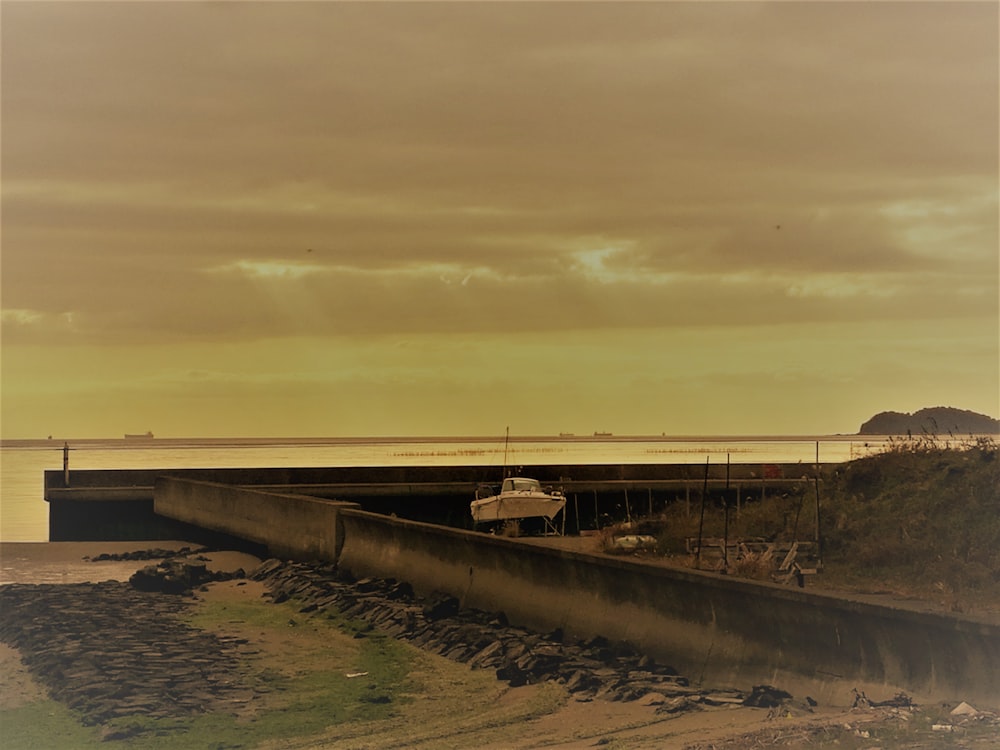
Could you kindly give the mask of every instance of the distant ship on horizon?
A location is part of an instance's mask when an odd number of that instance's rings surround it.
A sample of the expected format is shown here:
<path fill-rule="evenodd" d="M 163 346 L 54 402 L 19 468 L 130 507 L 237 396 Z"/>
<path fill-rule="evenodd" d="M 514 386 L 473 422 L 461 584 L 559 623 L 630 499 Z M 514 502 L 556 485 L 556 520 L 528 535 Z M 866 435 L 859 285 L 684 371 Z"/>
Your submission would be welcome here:
<path fill-rule="evenodd" d="M 153 439 L 154 435 L 152 431 L 147 431 L 146 433 L 140 434 L 135 434 L 125 433 L 124 438 L 127 440 L 138 440 Z"/>

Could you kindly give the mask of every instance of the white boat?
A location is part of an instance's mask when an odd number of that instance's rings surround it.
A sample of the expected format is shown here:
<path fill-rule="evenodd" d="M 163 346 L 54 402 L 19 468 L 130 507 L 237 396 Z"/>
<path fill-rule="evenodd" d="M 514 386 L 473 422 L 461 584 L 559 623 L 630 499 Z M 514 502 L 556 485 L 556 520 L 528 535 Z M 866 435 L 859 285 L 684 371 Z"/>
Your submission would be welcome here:
<path fill-rule="evenodd" d="M 499 494 L 491 494 L 491 488 L 477 490 L 476 498 L 469 506 L 475 524 L 534 518 L 545 518 L 547 526 L 552 528 L 551 523 L 555 516 L 566 506 L 566 498 L 560 491 L 544 491 L 538 480 L 524 477 L 511 477 L 504 479 Z"/>

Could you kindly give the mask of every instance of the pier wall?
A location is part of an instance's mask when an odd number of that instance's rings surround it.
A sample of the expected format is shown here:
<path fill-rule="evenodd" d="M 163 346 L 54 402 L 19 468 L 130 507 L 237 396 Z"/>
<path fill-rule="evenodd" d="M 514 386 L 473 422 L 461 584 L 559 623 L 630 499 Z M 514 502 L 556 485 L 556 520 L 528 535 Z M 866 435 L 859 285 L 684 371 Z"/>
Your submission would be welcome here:
<path fill-rule="evenodd" d="M 339 565 L 357 574 L 405 579 L 423 593 L 441 589 L 458 597 L 464 606 L 505 612 L 510 621 L 544 631 L 560 628 L 575 637 L 603 636 L 632 643 L 664 663 L 670 663 L 694 681 L 737 686 L 766 683 L 831 704 L 850 703 L 853 686 L 886 699 L 900 689 L 921 700 L 965 699 L 1000 706 L 1000 624 L 884 606 L 703 572 L 661 567 L 624 559 L 561 550 L 535 544 L 348 510 L 342 514 L 345 537 Z"/>
<path fill-rule="evenodd" d="M 175 539 L 183 529 L 152 512 L 154 485 L 159 477 L 165 476 L 279 493 L 359 502 L 366 510 L 460 528 L 472 528 L 467 504 L 480 484 L 499 484 L 496 466 L 394 466 L 390 467 L 291 467 L 148 469 L 45 470 L 44 475 L 44 498 L 49 504 L 49 538 L 52 542 L 91 539 Z M 520 467 L 526 475 L 538 478 L 542 483 L 563 489 L 567 495 L 566 529 L 571 532 L 597 528 L 662 509 L 671 502 L 695 502 L 706 488 L 710 497 L 728 496 L 731 501 L 751 501 L 788 491 L 789 486 L 810 480 L 815 467 L 798 464 L 740 464 L 711 466 L 705 479 L 706 466 L 684 464 L 606 464 L 602 465 L 553 465 Z M 820 466 L 821 475 L 831 467 Z"/>
<path fill-rule="evenodd" d="M 740 687 L 767 682 L 832 705 L 850 703 L 852 686 L 864 690 L 874 699 L 887 698 L 902 689 L 918 700 L 965 700 L 1000 706 L 1000 624 L 880 605 L 703 572 L 661 567 L 626 559 L 561 550 L 524 540 L 510 539 L 366 512 L 352 504 L 165 476 L 155 482 L 156 513 L 232 534 L 266 545 L 273 556 L 333 560 L 356 575 L 389 577 L 410 582 L 418 592 L 445 591 L 459 598 L 464 606 L 505 613 L 510 621 L 543 631 L 562 628 L 569 637 L 588 638 L 597 635 L 629 642 L 658 659 L 675 666 L 695 682 Z"/>
<path fill-rule="evenodd" d="M 358 504 L 313 498 L 303 495 L 268 492 L 209 482 L 187 480 L 173 477 L 160 477 L 155 481 L 153 508 L 156 515 L 239 537 L 266 547 L 270 555 L 305 560 L 336 560 L 344 540 L 343 528 L 338 522 L 339 513 L 346 508 L 357 508 Z"/>

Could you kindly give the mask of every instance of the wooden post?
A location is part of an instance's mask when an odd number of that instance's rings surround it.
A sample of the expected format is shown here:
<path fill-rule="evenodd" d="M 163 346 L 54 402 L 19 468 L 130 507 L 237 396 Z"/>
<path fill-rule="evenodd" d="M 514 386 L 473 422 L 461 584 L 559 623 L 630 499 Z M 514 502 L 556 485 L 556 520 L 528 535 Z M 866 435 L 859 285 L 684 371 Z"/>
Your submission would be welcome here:
<path fill-rule="evenodd" d="M 625 501 L 627 517 L 627 521 L 630 525 L 632 523 L 632 519 L 630 509 L 627 486 L 624 490 Z"/>
<path fill-rule="evenodd" d="M 69 464 L 69 447 L 68 442 L 64 442 L 63 451 L 63 462 L 64 484 L 65 487 L 69 487 L 70 483 Z"/>

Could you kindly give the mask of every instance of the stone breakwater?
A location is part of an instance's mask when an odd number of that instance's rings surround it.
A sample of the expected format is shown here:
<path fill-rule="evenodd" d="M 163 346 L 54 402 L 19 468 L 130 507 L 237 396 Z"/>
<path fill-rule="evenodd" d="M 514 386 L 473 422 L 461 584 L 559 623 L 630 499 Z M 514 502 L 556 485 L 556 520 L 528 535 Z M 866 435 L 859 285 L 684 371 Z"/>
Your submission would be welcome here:
<path fill-rule="evenodd" d="M 671 713 L 685 710 L 738 704 L 763 707 L 794 704 L 809 712 L 812 699 L 797 702 L 788 693 L 769 686 L 756 686 L 751 690 L 693 688 L 689 679 L 667 665 L 662 665 L 626 644 L 596 637 L 586 641 L 568 641 L 560 629 L 545 635 L 509 624 L 504 614 L 460 608 L 458 599 L 442 593 L 418 599 L 409 584 L 390 579 L 368 578 L 356 580 L 333 565 L 302 564 L 268 560 L 250 576 L 265 584 L 274 602 L 295 601 L 304 615 L 335 612 L 367 623 L 367 627 L 476 669 L 489 669 L 513 687 L 552 680 L 564 686 L 578 700 L 643 701 L 659 706 L 658 711 Z"/>
<path fill-rule="evenodd" d="M 128 583 L 110 581 L 101 583 L 44 585 L 16 584 L 0 587 L 0 639 L 18 650 L 26 667 L 52 698 L 77 711 L 85 725 L 95 725 L 130 716 L 170 719 L 235 708 L 251 700 L 255 692 L 240 681 L 241 666 L 252 651 L 245 640 L 224 637 L 193 628 L 183 621 L 192 599 L 138 590 Z"/>
<path fill-rule="evenodd" d="M 76 711 L 85 725 L 106 725 L 105 740 L 131 736 L 119 722 L 130 717 L 177 719 L 205 713 L 251 714 L 271 688 L 254 674 L 253 659 L 260 652 L 246 639 L 223 636 L 195 628 L 185 622 L 197 590 L 212 581 L 245 577 L 243 572 L 211 573 L 201 562 L 176 558 L 143 568 L 128 582 L 0 585 L 0 640 L 17 649 L 27 669 L 53 699 Z M 585 642 L 569 642 L 560 631 L 543 634 L 510 625 L 504 615 L 460 608 L 457 598 L 441 594 L 419 599 L 407 583 L 371 578 L 356 580 L 334 566 L 268 560 L 249 576 L 263 583 L 267 600 L 292 603 L 304 617 L 344 616 L 364 623 L 356 637 L 378 630 L 420 648 L 479 669 L 488 669 L 513 686 L 552 680 L 562 685 L 578 700 L 643 701 L 662 713 L 735 705 L 798 707 L 808 712 L 809 705 L 766 685 L 750 690 L 693 688 L 688 678 L 623 644 L 597 637 Z"/>

